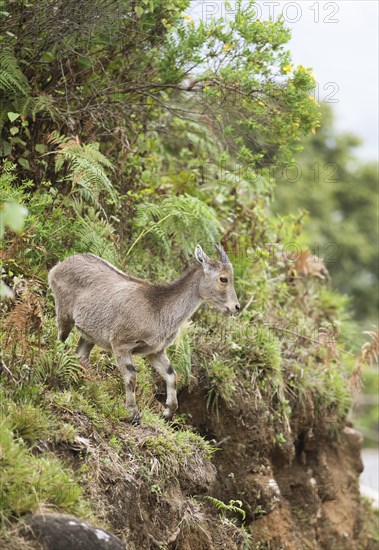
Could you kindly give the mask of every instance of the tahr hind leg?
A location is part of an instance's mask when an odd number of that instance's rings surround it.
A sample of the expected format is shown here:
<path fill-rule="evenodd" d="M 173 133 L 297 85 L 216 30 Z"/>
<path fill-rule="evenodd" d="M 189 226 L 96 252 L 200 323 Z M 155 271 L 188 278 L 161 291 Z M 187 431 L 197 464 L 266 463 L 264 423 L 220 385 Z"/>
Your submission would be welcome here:
<path fill-rule="evenodd" d="M 132 363 L 132 356 L 130 348 L 123 345 L 118 345 L 112 347 L 115 355 L 118 367 L 124 380 L 126 399 L 126 406 L 130 413 L 130 420 L 132 424 L 140 424 L 140 413 L 137 407 L 135 395 L 136 379 L 136 371 Z"/>
<path fill-rule="evenodd" d="M 60 312 L 59 308 L 57 308 L 57 317 L 58 335 L 58 339 L 63 342 L 67 339 L 70 333 L 74 326 L 74 322 L 72 318 L 65 316 Z"/>
<path fill-rule="evenodd" d="M 76 352 L 79 355 L 81 363 L 85 366 L 89 366 L 89 359 L 91 351 L 95 344 L 85 339 L 81 336 L 79 340 Z"/>

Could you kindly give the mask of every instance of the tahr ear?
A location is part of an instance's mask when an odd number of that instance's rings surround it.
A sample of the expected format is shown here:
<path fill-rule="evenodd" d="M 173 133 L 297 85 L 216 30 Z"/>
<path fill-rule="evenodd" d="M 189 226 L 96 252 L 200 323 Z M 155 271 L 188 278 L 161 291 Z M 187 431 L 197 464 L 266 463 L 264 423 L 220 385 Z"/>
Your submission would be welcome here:
<path fill-rule="evenodd" d="M 198 262 L 202 264 L 204 270 L 209 269 L 210 265 L 210 261 L 209 257 L 205 254 L 203 250 L 199 244 L 197 244 L 195 250 L 194 255 Z"/>

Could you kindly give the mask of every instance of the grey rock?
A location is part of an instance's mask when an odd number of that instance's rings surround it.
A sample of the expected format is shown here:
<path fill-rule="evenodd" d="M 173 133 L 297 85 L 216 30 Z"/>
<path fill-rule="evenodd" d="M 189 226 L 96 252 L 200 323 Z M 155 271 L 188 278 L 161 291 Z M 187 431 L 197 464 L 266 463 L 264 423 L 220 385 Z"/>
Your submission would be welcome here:
<path fill-rule="evenodd" d="M 20 533 L 26 538 L 36 540 L 41 544 L 44 550 L 126 550 L 126 548 L 119 538 L 101 528 L 97 528 L 88 523 L 88 522 L 70 515 L 58 514 L 33 514 L 25 517 Z"/>

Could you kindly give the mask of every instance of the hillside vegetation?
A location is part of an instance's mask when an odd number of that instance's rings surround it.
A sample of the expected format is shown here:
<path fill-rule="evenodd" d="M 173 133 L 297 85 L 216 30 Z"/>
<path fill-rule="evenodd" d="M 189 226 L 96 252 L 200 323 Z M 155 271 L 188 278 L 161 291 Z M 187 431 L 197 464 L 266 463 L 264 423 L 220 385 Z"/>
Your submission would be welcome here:
<path fill-rule="evenodd" d="M 375 547 L 370 508 L 359 497 L 360 437 L 346 419 L 362 369 L 375 360 L 376 335 L 358 356 L 351 349 L 347 300 L 332 289 L 325 266 L 304 247 L 301 217 L 272 214 L 273 167 L 284 167 L 301 147 L 305 135 L 319 128 L 319 109 L 311 94 L 315 82 L 310 69 L 292 66 L 286 46 L 290 33 L 281 22 L 256 21 L 253 5 L 242 4 L 233 20 L 195 24 L 186 13 L 187 0 L 35 1 L 1 2 L 0 23 L 0 117 L 2 170 L 0 178 L 2 288 L 0 341 L 1 350 L 0 547 L 17 549 L 37 547 L 22 537 L 18 527 L 29 513 L 68 513 L 115 533 L 129 549 L 369 549 Z M 137 358 L 137 402 L 142 411 L 142 426 L 131 426 L 125 406 L 123 382 L 111 356 L 95 347 L 89 368 L 83 369 L 74 352 L 79 335 L 72 333 L 65 345 L 58 343 L 53 298 L 47 286 L 47 271 L 58 261 L 76 252 L 91 252 L 140 277 L 162 282 L 175 279 L 191 262 L 197 242 L 212 257 L 214 242 L 222 242 L 234 266 L 236 290 L 243 310 L 237 320 L 226 318 L 204 305 L 184 328 L 168 354 L 179 377 L 179 412 L 170 424 L 161 419 L 165 389 L 142 358 Z"/>

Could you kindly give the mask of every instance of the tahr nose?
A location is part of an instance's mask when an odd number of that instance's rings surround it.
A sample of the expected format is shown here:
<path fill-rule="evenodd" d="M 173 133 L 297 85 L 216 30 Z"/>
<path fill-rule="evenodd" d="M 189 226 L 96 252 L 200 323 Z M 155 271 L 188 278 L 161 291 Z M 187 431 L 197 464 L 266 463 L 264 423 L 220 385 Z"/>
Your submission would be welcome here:
<path fill-rule="evenodd" d="M 237 316 L 240 312 L 240 306 L 238 303 L 235 307 L 236 313 Z"/>

